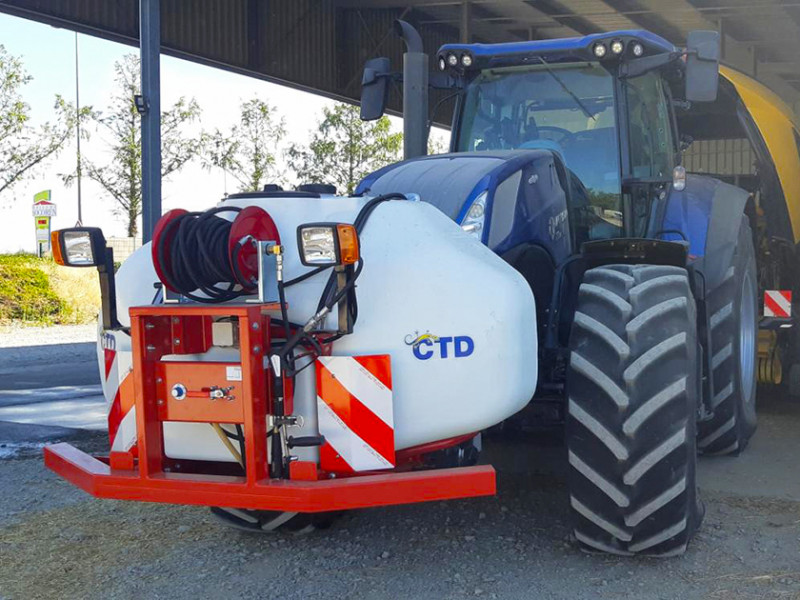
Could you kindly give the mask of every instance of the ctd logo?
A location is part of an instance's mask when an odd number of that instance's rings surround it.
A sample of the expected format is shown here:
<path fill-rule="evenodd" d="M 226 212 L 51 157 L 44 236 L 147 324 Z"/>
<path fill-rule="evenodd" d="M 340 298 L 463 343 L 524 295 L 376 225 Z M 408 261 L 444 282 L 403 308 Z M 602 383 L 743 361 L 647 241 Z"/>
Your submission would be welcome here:
<path fill-rule="evenodd" d="M 409 335 L 404 340 L 406 344 L 412 347 L 412 351 L 415 357 L 420 360 L 427 360 L 435 356 L 444 359 L 452 357 L 459 358 L 470 356 L 474 350 L 474 342 L 472 338 L 468 336 L 444 336 L 440 337 L 427 333 L 420 335 L 417 333 Z"/>

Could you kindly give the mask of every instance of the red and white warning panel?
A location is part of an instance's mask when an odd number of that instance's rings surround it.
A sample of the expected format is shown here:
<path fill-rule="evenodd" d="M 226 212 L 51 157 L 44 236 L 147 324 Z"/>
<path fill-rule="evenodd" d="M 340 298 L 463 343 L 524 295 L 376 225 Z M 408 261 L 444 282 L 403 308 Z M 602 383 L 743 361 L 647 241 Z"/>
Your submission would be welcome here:
<path fill-rule="evenodd" d="M 791 314 L 792 292 L 783 290 L 767 290 L 764 294 L 764 316 L 769 317 L 790 318 Z"/>
<path fill-rule="evenodd" d="M 320 450 L 320 467 L 325 471 L 347 473 L 395 468 L 393 404 L 390 355 L 374 355 L 369 356 L 335 356 L 319 357 L 316 364 L 317 399 L 319 431 L 326 439 Z"/>

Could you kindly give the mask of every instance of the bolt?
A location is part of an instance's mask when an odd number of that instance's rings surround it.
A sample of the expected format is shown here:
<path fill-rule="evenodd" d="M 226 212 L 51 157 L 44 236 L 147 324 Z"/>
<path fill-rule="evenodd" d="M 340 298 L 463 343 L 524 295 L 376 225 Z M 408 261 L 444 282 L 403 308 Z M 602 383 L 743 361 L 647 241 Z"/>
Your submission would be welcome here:
<path fill-rule="evenodd" d="M 262 348 L 258 345 L 257 345 L 253 347 L 253 353 L 257 354 L 260 353 L 261 349 Z"/>
<path fill-rule="evenodd" d="M 156 383 L 163 383 L 163 378 L 159 377 L 156 378 Z"/>
<path fill-rule="evenodd" d="M 155 327 L 156 326 L 152 323 L 149 322 L 145 324 L 145 329 L 150 330 L 154 329 Z"/>
<path fill-rule="evenodd" d="M 260 326 L 259 323 L 255 322 L 251 326 L 253 330 L 259 330 Z"/>
<path fill-rule="evenodd" d="M 159 399 L 158 398 L 157 403 L 159 406 L 163 406 L 164 402 L 163 399 Z"/>
<path fill-rule="evenodd" d="M 154 345 L 148 345 L 147 344 L 146 349 L 148 352 L 152 352 L 156 349 Z"/>
<path fill-rule="evenodd" d="M 173 316 L 172 321 L 175 324 L 179 324 L 180 322 L 180 318 L 178 317 L 174 317 Z"/>
<path fill-rule="evenodd" d="M 180 345 L 180 340 L 179 338 L 175 338 L 174 340 L 174 344 L 176 345 Z"/>

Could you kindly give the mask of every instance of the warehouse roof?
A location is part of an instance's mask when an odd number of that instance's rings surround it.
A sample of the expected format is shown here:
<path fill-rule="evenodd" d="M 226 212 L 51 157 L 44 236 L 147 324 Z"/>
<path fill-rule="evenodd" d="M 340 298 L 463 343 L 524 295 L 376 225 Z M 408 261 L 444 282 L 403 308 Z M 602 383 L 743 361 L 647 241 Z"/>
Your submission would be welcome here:
<path fill-rule="evenodd" d="M 392 20 L 401 17 L 419 26 L 427 51 L 432 53 L 446 42 L 515 42 L 533 39 L 580 36 L 618 29 L 646 29 L 680 45 L 691 29 L 715 29 L 723 32 L 723 59 L 766 83 L 796 109 L 800 91 L 800 2 L 784 0 L 502 0 L 162 0 L 162 52 L 209 65 L 343 99 L 358 98 L 362 65 L 367 58 L 380 55 L 389 56 L 400 69 L 402 46 L 391 30 Z M 138 45 L 138 0 L 0 0 L 0 11 L 129 44 Z M 399 97 L 394 95 L 391 105 L 399 109 Z"/>

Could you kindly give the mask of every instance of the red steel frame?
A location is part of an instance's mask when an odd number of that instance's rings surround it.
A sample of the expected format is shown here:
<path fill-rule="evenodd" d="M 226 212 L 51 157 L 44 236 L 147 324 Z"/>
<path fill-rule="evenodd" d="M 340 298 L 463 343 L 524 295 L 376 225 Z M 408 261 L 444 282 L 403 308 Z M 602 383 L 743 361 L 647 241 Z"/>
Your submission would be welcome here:
<path fill-rule="evenodd" d="M 165 304 L 130 309 L 135 399 L 138 439 L 138 461 L 134 453 L 112 454 L 107 463 L 64 443 L 47 446 L 44 452 L 47 467 L 93 496 L 119 499 L 283 511 L 316 512 L 490 495 L 496 492 L 495 473 L 491 465 L 405 472 L 395 471 L 334 478 L 325 473 L 316 473 L 314 463 L 293 463 L 290 473 L 299 475 L 294 479 L 269 479 L 268 471 L 266 424 L 270 398 L 270 384 L 262 364 L 269 349 L 270 318 L 264 312 L 277 309 L 276 305 L 249 304 L 216 306 Z M 242 392 L 246 466 L 245 476 L 172 472 L 165 465 L 162 421 L 165 414 L 164 382 L 159 378 L 162 355 L 204 351 L 209 345 L 208 331 L 212 317 L 236 317 L 239 323 L 242 380 L 239 388 Z"/>

